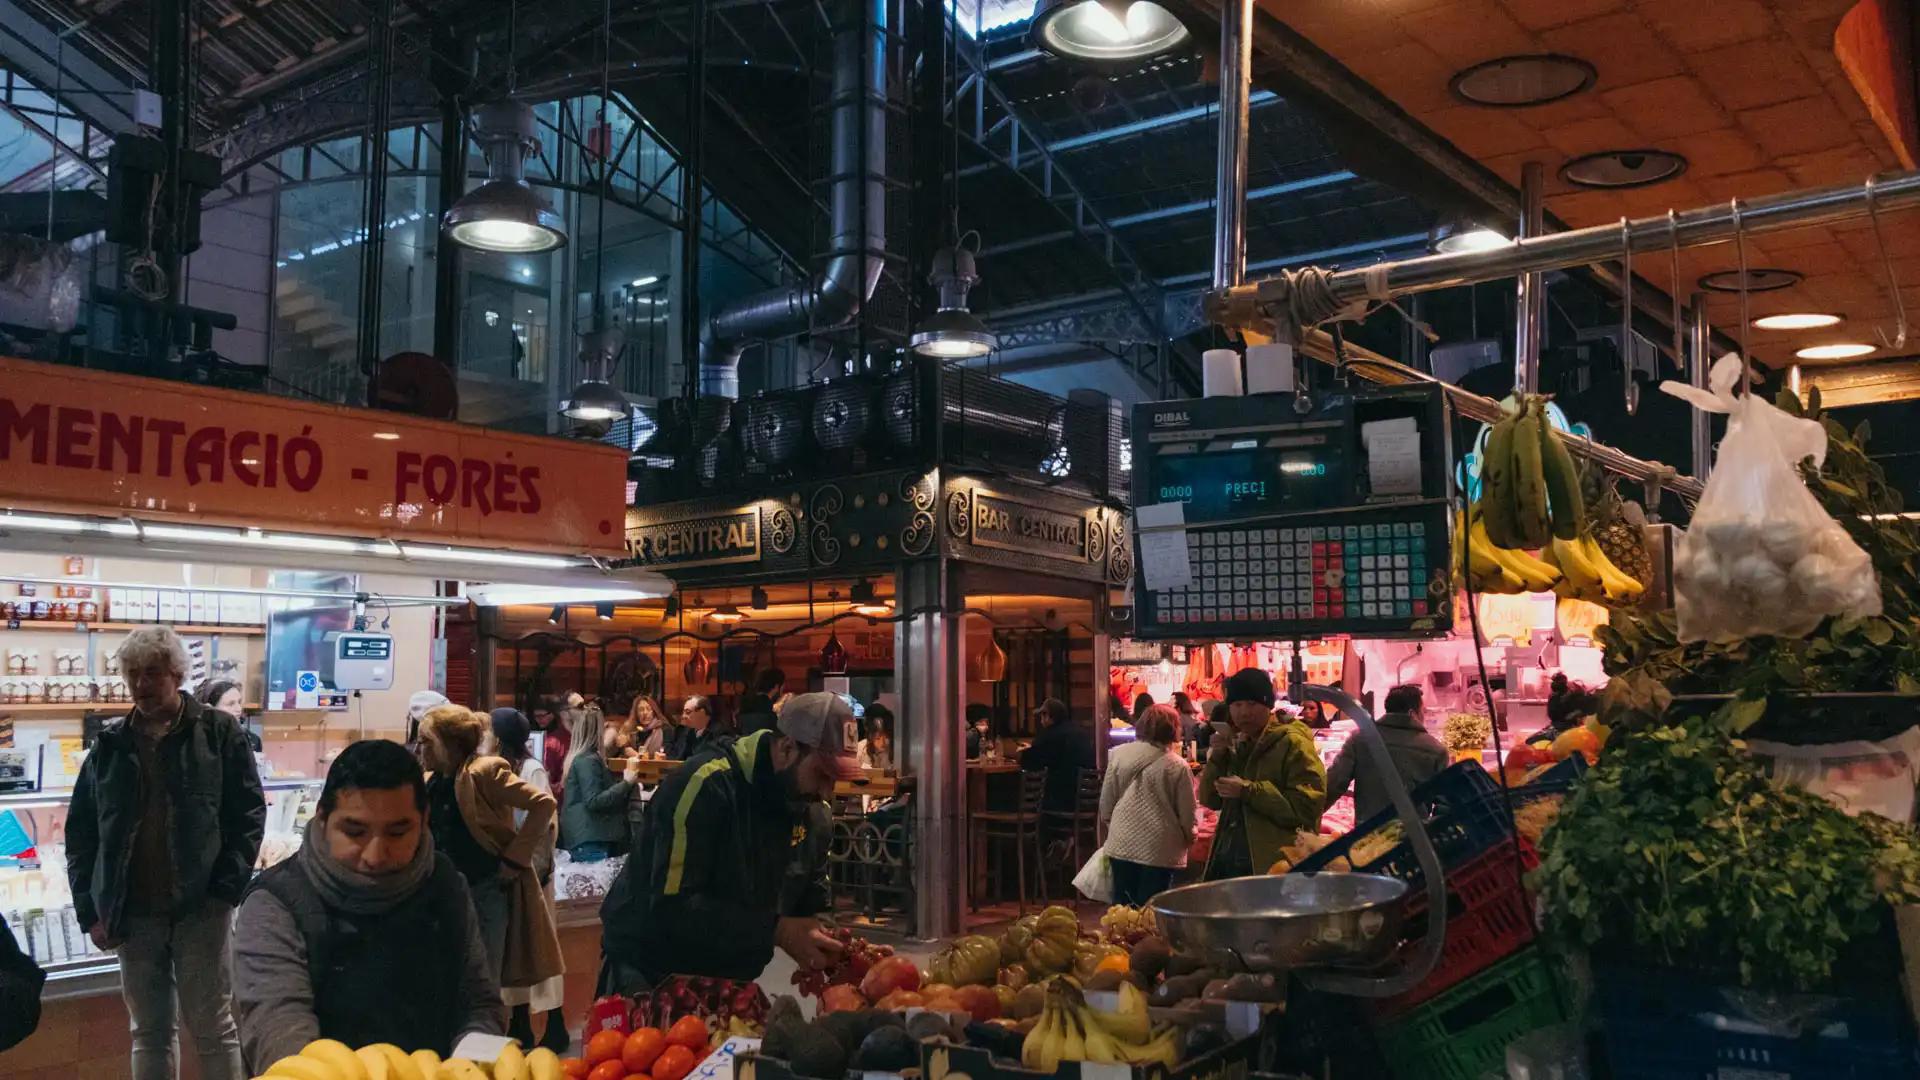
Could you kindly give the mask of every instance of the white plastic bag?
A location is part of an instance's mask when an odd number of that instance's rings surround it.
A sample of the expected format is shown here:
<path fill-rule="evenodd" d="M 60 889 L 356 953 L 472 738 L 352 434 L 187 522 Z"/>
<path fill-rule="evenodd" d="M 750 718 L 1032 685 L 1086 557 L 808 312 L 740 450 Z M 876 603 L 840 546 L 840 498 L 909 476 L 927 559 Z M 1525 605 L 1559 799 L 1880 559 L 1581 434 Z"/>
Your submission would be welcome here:
<path fill-rule="evenodd" d="M 1756 395 L 1732 393 L 1744 370 L 1740 356 L 1728 354 L 1713 365 L 1707 390 L 1665 381 L 1661 389 L 1705 411 L 1729 414 L 1729 423 L 1701 501 L 1676 548 L 1674 570 L 1678 631 L 1681 641 L 1707 640 L 1725 642 L 1763 635 L 1802 637 L 1829 615 L 1878 616 L 1881 611 L 1880 587 L 1867 555 L 1819 504 L 1799 474 L 1797 463 L 1810 456 L 1816 466 L 1824 461 L 1828 437 L 1819 422 L 1789 415 Z"/>
<path fill-rule="evenodd" d="M 1074 886 L 1086 899 L 1109 903 L 1113 903 L 1114 889 L 1111 863 L 1104 848 L 1095 850 L 1072 880 Z"/>

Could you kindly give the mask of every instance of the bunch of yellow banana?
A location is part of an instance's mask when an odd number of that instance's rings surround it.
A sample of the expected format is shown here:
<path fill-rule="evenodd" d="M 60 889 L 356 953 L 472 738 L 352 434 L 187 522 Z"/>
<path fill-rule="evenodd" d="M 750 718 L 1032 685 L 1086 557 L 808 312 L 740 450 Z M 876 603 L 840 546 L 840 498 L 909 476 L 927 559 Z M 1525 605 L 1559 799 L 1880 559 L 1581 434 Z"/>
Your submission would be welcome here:
<path fill-rule="evenodd" d="M 410 1054 L 391 1044 L 376 1044 L 352 1050 L 337 1040 L 321 1039 L 309 1043 L 300 1053 L 276 1061 L 256 1080 L 490 1080 L 563 1080 L 564 1074 L 560 1059 L 553 1050 L 542 1048 L 523 1054 L 517 1043 L 509 1045 L 488 1068 L 466 1059 L 442 1060 L 433 1050 L 422 1050 Z"/>
<path fill-rule="evenodd" d="M 1557 568 L 1562 576 L 1553 589 L 1560 596 L 1604 604 L 1631 604 L 1642 595 L 1645 586 L 1613 564 L 1591 535 L 1583 535 L 1572 541 L 1555 537 L 1542 554 L 1543 559 Z"/>
<path fill-rule="evenodd" d="M 1466 578 L 1476 593 L 1519 594 L 1544 591 L 1555 588 L 1560 580 L 1561 572 L 1549 563 L 1526 552 L 1500 547 L 1491 541 L 1485 525 L 1485 516 L 1479 503 L 1468 512 L 1457 516 L 1456 573 Z"/>
<path fill-rule="evenodd" d="M 1064 978 L 1056 978 L 1047 983 L 1045 1003 L 1039 1019 L 1022 1044 L 1022 1062 L 1026 1067 L 1052 1073 L 1063 1060 L 1116 1064 L 1162 1064 L 1170 1069 L 1179 1062 L 1180 1030 L 1170 1025 L 1152 1033 L 1145 995 L 1133 984 L 1122 982 L 1120 1009 L 1111 1013 L 1093 1010 L 1077 988 Z"/>

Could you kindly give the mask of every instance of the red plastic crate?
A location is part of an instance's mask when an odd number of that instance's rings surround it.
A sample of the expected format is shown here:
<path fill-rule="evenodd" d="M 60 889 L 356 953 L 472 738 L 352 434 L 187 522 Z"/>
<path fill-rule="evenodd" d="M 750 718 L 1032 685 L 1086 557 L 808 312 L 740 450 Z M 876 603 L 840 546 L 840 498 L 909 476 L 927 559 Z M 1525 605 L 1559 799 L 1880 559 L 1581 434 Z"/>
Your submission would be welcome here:
<path fill-rule="evenodd" d="M 1502 843 L 1447 874 L 1448 917 L 1441 956 L 1427 978 L 1409 992 L 1374 1003 L 1375 1019 L 1395 1017 L 1429 1000 L 1514 953 L 1534 938 L 1533 908 L 1520 876 L 1538 865 L 1538 855 L 1527 840 L 1518 837 L 1519 859 L 1511 843 Z M 1420 891 L 1409 898 L 1400 956 L 1411 956 L 1426 934 L 1426 894 Z"/>

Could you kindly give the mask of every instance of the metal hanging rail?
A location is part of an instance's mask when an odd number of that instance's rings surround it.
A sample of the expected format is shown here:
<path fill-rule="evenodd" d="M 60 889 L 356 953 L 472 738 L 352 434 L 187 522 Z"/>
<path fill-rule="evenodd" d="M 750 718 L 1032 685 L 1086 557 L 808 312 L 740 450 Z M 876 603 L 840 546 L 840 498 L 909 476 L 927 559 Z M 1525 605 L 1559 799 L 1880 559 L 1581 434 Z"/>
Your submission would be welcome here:
<path fill-rule="evenodd" d="M 1506 415 L 1503 406 L 1497 401 L 1442 380 L 1348 341 L 1340 346 L 1339 354 L 1350 372 L 1377 384 L 1435 383 L 1441 386 L 1459 415 L 1490 424 Z M 1703 482 L 1662 463 L 1643 460 L 1591 439 L 1568 440 L 1567 447 L 1577 457 L 1582 457 L 1611 472 L 1640 482 L 1653 482 L 1691 502 L 1698 501 L 1704 489 Z M 1317 328 L 1304 332 L 1299 343 L 1300 352 L 1337 367 L 1341 362 L 1330 334 Z"/>
<path fill-rule="evenodd" d="M 1697 247 L 1734 240 L 1737 232 L 1749 235 L 1846 220 L 1920 205 L 1920 171 L 1880 174 L 1867 182 L 1795 191 L 1691 210 L 1524 239 L 1505 247 L 1484 251 L 1429 256 L 1330 273 L 1322 279 L 1328 311 L 1302 321 L 1316 321 L 1358 300 L 1381 299 L 1618 259 L 1628 254 L 1663 252 L 1674 247 Z M 1276 315 L 1289 319 L 1297 274 L 1288 274 L 1208 292 L 1204 308 L 1209 320 L 1226 326 L 1249 327 Z"/>

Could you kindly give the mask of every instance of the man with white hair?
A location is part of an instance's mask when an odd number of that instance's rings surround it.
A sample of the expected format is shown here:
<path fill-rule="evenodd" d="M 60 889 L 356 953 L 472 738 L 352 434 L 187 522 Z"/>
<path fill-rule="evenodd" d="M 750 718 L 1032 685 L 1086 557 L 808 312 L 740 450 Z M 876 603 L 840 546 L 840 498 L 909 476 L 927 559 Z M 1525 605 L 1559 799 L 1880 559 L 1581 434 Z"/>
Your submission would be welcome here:
<path fill-rule="evenodd" d="M 255 760 L 243 731 L 231 716 L 203 705 L 181 689 L 189 670 L 186 649 L 172 630 L 154 625 L 131 632 L 116 653 L 135 705 L 131 713 L 104 726 L 84 762 L 73 792 L 66 829 L 68 874 L 78 918 L 98 947 L 118 950 L 132 1035 L 132 1080 L 171 1080 L 176 1070 L 178 1021 L 184 1021 L 194 1040 L 202 1080 L 244 1080 L 240 1044 L 232 1011 L 227 946 L 233 910 L 247 888 L 264 829 L 265 805 Z"/>

